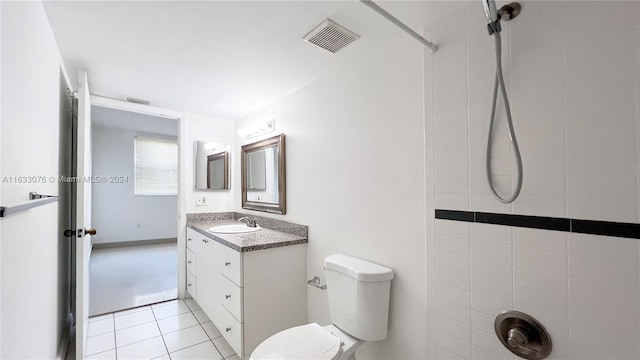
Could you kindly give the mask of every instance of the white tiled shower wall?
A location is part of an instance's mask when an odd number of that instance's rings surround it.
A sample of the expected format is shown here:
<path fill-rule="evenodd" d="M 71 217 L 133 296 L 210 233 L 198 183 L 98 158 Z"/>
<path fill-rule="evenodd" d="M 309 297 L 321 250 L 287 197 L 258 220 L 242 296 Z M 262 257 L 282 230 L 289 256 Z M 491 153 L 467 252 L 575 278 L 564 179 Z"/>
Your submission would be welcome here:
<path fill-rule="evenodd" d="M 619 1 L 605 2 L 544 1 L 523 2 L 522 14 L 511 23 L 503 22 L 503 47 L 505 76 L 524 164 L 524 183 L 521 195 L 512 206 L 500 204 L 490 193 L 484 173 L 486 146 L 494 72 L 493 38 L 488 35 L 480 2 L 428 2 L 430 20 L 425 27 L 425 34 L 441 46 L 435 55 L 425 54 L 426 169 L 427 203 L 427 265 L 428 345 L 432 358 L 514 358 L 498 341 L 493 331 L 493 319 L 499 311 L 515 308 L 538 318 L 550 331 L 555 346 L 550 358 L 640 359 L 640 240 L 468 223 L 433 219 L 433 208 L 628 222 L 639 222 L 639 115 L 640 3 Z M 515 182 L 515 170 L 505 126 L 501 126 L 494 151 L 494 172 L 499 188 L 508 192 Z M 504 125 L 505 116 L 501 110 L 498 121 Z"/>

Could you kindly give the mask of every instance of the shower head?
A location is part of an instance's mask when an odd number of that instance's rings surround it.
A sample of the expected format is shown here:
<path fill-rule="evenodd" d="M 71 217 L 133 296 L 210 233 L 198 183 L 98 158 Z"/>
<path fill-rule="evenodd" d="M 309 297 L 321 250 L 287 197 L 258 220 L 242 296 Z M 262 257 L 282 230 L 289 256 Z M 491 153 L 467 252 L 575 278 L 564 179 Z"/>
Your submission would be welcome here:
<path fill-rule="evenodd" d="M 482 0 L 482 2 L 486 18 L 488 22 L 488 23 L 492 23 L 498 20 L 499 20 L 498 17 L 496 5 L 494 0 Z"/>
<path fill-rule="evenodd" d="M 497 10 L 496 5 L 494 0 L 481 0 L 486 18 L 488 22 L 487 26 L 490 35 L 501 31 L 500 21 L 500 17 Z"/>

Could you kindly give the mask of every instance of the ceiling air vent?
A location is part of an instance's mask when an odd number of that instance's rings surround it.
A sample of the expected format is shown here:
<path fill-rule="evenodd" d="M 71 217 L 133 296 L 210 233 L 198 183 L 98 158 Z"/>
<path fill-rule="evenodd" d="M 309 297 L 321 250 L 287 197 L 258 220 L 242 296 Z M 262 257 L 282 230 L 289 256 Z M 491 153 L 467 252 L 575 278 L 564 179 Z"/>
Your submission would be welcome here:
<path fill-rule="evenodd" d="M 306 35 L 304 36 L 304 40 L 310 43 L 320 47 L 330 52 L 334 53 L 341 49 L 350 43 L 359 38 L 359 36 L 329 19 L 327 19 Z"/>

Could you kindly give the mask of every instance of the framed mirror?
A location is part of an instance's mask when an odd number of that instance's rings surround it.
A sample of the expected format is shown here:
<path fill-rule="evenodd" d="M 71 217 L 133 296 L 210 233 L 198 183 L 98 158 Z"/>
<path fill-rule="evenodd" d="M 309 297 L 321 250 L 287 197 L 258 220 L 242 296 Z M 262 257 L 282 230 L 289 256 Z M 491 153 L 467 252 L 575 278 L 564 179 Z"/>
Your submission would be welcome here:
<path fill-rule="evenodd" d="M 229 162 L 229 145 L 202 141 L 195 141 L 195 167 L 195 175 L 194 188 L 200 190 L 230 190 Z"/>
<path fill-rule="evenodd" d="M 242 146 L 241 163 L 242 191 L 242 208 L 279 214 L 286 214 L 285 143 L 285 135 L 281 134 L 258 142 Z"/>

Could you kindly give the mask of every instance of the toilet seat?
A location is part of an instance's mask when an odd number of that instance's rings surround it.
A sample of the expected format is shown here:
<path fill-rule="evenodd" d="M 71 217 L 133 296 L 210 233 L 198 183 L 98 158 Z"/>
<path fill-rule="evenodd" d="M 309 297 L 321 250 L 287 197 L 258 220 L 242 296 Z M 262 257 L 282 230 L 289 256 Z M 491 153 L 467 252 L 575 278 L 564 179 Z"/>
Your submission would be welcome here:
<path fill-rule="evenodd" d="M 255 349 L 251 355 L 251 360 L 265 360 L 269 359 L 288 360 L 300 360 L 304 359 L 323 360 L 332 360 L 339 357 L 341 350 L 341 339 L 325 330 L 319 325 L 315 323 L 290 328 L 282 331 L 270 337 L 264 341 Z"/>

